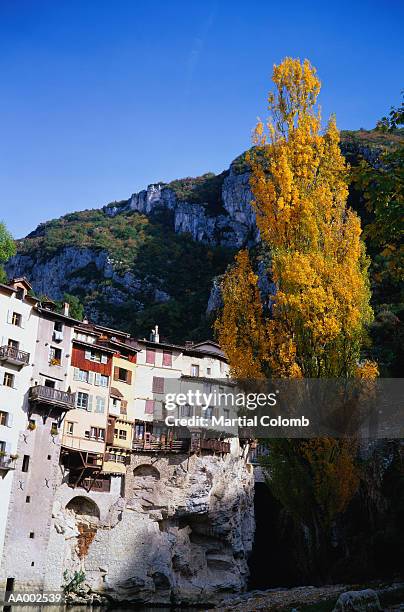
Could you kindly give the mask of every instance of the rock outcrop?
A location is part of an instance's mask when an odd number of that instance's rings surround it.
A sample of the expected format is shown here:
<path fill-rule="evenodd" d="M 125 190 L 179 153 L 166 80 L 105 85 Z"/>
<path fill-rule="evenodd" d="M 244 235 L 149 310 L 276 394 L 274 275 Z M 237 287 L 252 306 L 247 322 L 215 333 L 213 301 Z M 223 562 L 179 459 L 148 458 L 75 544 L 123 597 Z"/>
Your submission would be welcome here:
<path fill-rule="evenodd" d="M 50 545 L 49 558 L 54 559 L 59 555 L 58 563 L 50 566 L 46 588 L 57 588 L 63 581 L 63 574 L 71 576 L 83 570 L 86 578 L 81 588 L 114 601 L 166 603 L 183 603 L 212 602 L 226 594 L 237 593 L 246 589 L 248 574 L 247 559 L 252 546 L 254 528 L 253 505 L 253 476 L 244 461 L 232 454 L 224 458 L 216 456 L 199 456 L 154 457 L 134 455 L 126 476 L 125 497 L 102 494 L 75 493 L 62 484 L 57 494 L 53 516 L 53 534 Z M 67 495 L 77 495 L 66 503 Z"/>

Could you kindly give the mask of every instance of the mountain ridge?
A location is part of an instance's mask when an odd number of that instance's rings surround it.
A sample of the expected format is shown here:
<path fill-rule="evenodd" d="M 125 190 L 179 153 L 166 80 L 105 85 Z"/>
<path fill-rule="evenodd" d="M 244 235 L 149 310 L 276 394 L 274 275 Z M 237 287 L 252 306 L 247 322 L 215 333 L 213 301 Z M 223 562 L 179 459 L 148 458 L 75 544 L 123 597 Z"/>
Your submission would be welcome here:
<path fill-rule="evenodd" d="M 9 276 L 25 276 L 29 278 L 35 292 L 60 301 L 65 294 L 76 295 L 84 305 L 87 317 L 94 321 L 120 327 L 134 334 L 146 334 L 156 322 L 171 340 L 180 341 L 211 335 L 212 312 L 221 301 L 216 279 L 223 273 L 238 248 L 257 244 L 257 232 L 254 213 L 250 205 L 252 196 L 249 184 L 249 170 L 243 152 L 221 174 L 206 173 L 199 177 L 188 177 L 165 183 L 155 183 L 123 200 L 109 203 L 100 208 L 74 212 L 41 224 L 24 238 L 17 241 L 17 254 L 5 266 Z M 341 148 L 350 162 L 362 155 L 372 163 L 378 163 L 380 152 L 396 146 L 403 140 L 402 136 L 360 130 L 356 132 L 343 132 Z"/>

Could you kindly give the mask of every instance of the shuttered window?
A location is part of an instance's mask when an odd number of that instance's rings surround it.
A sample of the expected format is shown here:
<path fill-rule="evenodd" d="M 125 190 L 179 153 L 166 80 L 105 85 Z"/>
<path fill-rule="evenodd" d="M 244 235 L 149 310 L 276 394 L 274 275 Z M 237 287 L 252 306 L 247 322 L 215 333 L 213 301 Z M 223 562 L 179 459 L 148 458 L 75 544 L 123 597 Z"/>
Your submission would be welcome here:
<path fill-rule="evenodd" d="M 170 351 L 163 351 L 163 366 L 166 366 L 171 367 L 172 365 L 172 352 Z"/>
<path fill-rule="evenodd" d="M 164 378 L 162 377 L 153 377 L 153 382 L 152 389 L 153 393 L 162 394 L 164 393 Z"/>
<path fill-rule="evenodd" d="M 153 414 L 154 412 L 154 400 L 146 400 L 145 405 L 145 413 L 148 414 Z"/>
<path fill-rule="evenodd" d="M 146 363 L 149 364 L 155 364 L 155 350 L 153 349 L 148 349 L 147 347 L 146 352 Z"/>

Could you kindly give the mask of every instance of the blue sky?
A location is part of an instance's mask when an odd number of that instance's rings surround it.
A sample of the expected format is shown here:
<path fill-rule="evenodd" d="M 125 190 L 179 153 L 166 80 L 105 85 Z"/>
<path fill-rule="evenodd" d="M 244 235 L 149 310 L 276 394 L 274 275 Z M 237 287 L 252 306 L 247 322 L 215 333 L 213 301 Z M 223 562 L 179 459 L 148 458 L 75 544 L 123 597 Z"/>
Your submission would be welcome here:
<path fill-rule="evenodd" d="M 266 116 L 266 99 L 272 66 L 286 56 L 308 57 L 317 68 L 323 85 L 320 101 L 324 116 L 336 111 L 339 128 L 371 128 L 390 106 L 399 103 L 403 71 L 402 34 L 404 23 L 404 3 L 392 0 L 338 2 L 250 0 L 159 1 L 113 0 L 0 0 L 0 215 L 16 238 L 23 236 L 41 222 L 75 210 L 98 207 L 113 200 L 123 199 L 152 182 L 221 171 L 248 145 L 257 116 Z"/>

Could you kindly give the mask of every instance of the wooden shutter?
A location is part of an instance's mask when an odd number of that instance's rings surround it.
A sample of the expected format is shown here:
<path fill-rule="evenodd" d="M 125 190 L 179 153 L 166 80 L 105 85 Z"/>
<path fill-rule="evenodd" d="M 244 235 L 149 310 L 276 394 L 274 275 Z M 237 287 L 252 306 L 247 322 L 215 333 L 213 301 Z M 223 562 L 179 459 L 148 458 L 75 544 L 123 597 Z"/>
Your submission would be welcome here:
<path fill-rule="evenodd" d="M 114 441 L 115 417 L 109 417 L 108 419 L 108 423 L 106 435 L 106 443 L 110 445 L 112 445 Z"/>
<path fill-rule="evenodd" d="M 92 411 L 92 403 L 93 397 L 92 395 L 88 395 L 88 402 L 87 409 L 89 412 Z"/>
<path fill-rule="evenodd" d="M 153 377 L 153 384 L 152 389 L 153 393 L 162 394 L 164 393 L 164 378 L 162 377 Z"/>
<path fill-rule="evenodd" d="M 145 413 L 148 414 L 153 414 L 154 412 L 154 400 L 146 400 L 145 405 Z"/>
<path fill-rule="evenodd" d="M 172 365 L 172 352 L 170 351 L 163 351 L 163 365 L 171 367 Z"/>
<path fill-rule="evenodd" d="M 128 402 L 125 400 L 121 400 L 120 410 L 120 414 L 125 415 L 127 415 L 127 406 Z"/>
<path fill-rule="evenodd" d="M 149 364 L 155 364 L 155 351 L 156 350 L 147 348 L 146 351 L 146 363 Z"/>
<path fill-rule="evenodd" d="M 126 382 L 129 384 L 131 384 L 132 380 L 132 372 L 129 370 L 127 370 Z"/>
<path fill-rule="evenodd" d="M 115 366 L 114 369 L 114 374 L 113 376 L 114 380 L 119 380 L 119 367 Z"/>

